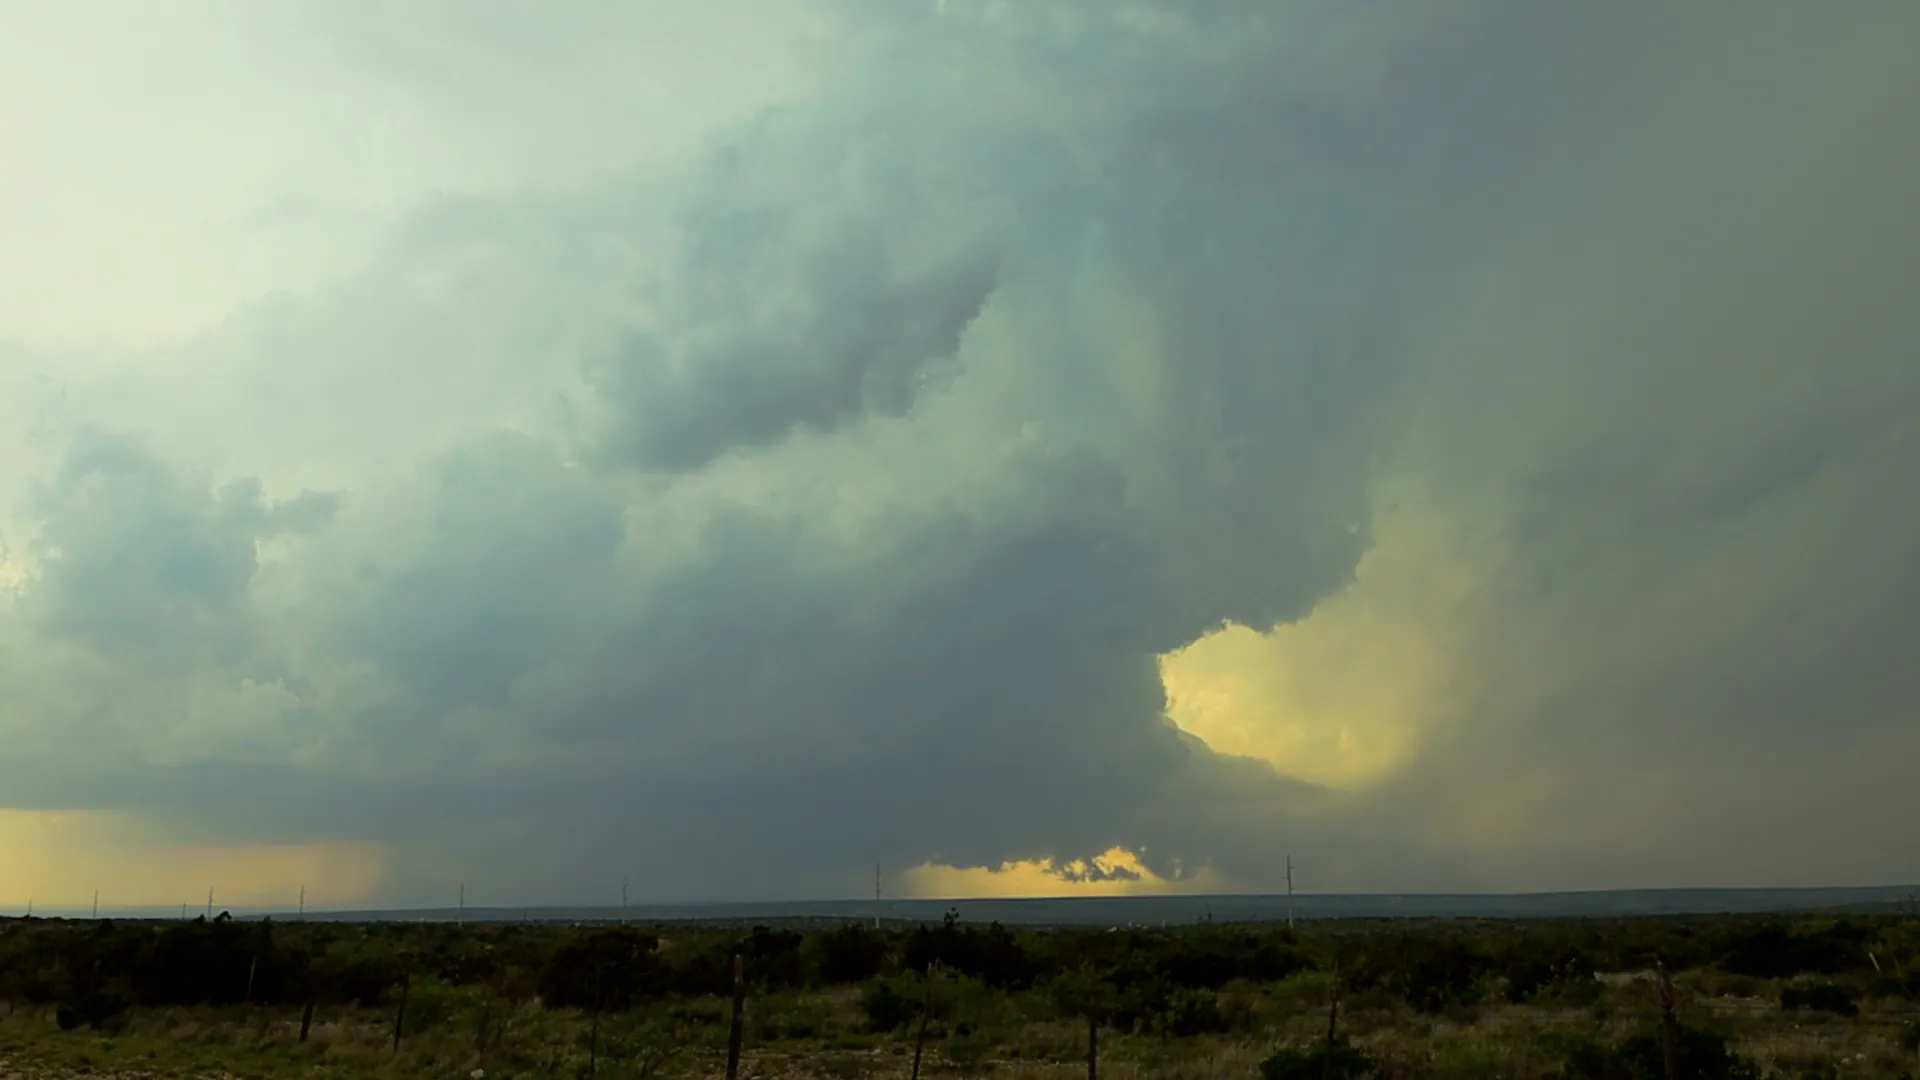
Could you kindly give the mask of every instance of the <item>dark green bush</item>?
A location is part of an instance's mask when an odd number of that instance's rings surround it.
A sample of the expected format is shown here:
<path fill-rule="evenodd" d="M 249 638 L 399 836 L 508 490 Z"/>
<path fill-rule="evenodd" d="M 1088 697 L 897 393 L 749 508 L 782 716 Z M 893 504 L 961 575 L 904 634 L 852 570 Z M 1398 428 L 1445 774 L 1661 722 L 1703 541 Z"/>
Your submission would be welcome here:
<path fill-rule="evenodd" d="M 1566 1080 L 1665 1080 L 1665 1034 L 1657 1029 L 1632 1036 L 1614 1048 L 1592 1040 L 1583 1040 L 1570 1049 L 1561 1075 Z M 1704 1030 L 1681 1027 L 1676 1043 L 1676 1075 L 1684 1080 L 1757 1080 L 1760 1074 L 1756 1065 L 1731 1053 L 1723 1037 Z"/>
<path fill-rule="evenodd" d="M 1871 966 L 1865 955 L 1870 934 L 1864 929 L 1843 921 L 1829 925 L 1788 923 L 1783 921 L 1771 921 L 1738 929 L 1730 935 L 1720 966 L 1731 973 L 1763 978 L 1789 978 L 1802 974 L 1841 974 Z"/>
<path fill-rule="evenodd" d="M 1571 975 L 1553 980 L 1537 990 L 1529 1000 L 1542 1004 L 1569 1006 L 1590 1006 L 1598 1002 L 1605 996 L 1606 986 L 1590 974 L 1584 977 Z"/>
<path fill-rule="evenodd" d="M 962 926 L 956 914 L 950 911 L 939 928 L 919 927 L 908 933 L 901 955 L 902 965 L 909 971 L 923 972 L 933 966 L 979 979 L 988 986 L 1006 988 L 1025 985 L 1031 980 L 1031 964 L 1024 948 L 1014 934 L 996 922 L 983 929 Z"/>
<path fill-rule="evenodd" d="M 1544 994 L 1565 995 L 1569 986 L 1581 984 L 1598 985 L 1593 978 L 1595 966 L 1591 958 L 1577 951 L 1558 953 L 1548 951 L 1530 952 L 1523 948 L 1506 963 L 1506 997 L 1513 1003 L 1528 1001 Z"/>
<path fill-rule="evenodd" d="M 1168 1037 L 1185 1038 L 1208 1034 L 1224 1033 L 1232 1027 L 1228 1018 L 1221 1008 L 1216 991 L 1184 988 L 1172 992 L 1154 1018 L 1153 1026 L 1157 1034 Z"/>
<path fill-rule="evenodd" d="M 1787 987 L 1782 990 L 1780 1000 L 1782 1009 L 1787 1011 L 1804 1010 L 1830 1013 L 1847 1017 L 1859 1016 L 1859 1009 L 1853 993 L 1845 987 L 1833 984 L 1817 984 L 1803 987 Z"/>
<path fill-rule="evenodd" d="M 1559 1076 L 1564 1080 L 1635 1080 L 1631 1067 L 1614 1048 L 1590 1036 L 1581 1036 L 1564 1049 L 1565 1062 Z"/>
<path fill-rule="evenodd" d="M 655 954 L 657 939 L 649 934 L 624 929 L 596 931 L 564 941 L 554 952 L 540 975 L 538 989 L 542 1002 L 549 1008 L 575 1008 L 596 1011 L 624 1011 L 655 987 L 652 978 L 659 964 Z"/>
<path fill-rule="evenodd" d="M 1331 1043 L 1321 1042 L 1306 1048 L 1283 1048 L 1262 1062 L 1260 1067 L 1263 1080 L 1353 1080 L 1376 1072 L 1376 1065 L 1368 1055 L 1353 1046 L 1343 1037 L 1337 1037 Z"/>
<path fill-rule="evenodd" d="M 132 1003 L 123 995 L 107 991 L 89 991 L 75 994 L 59 1003 L 56 1009 L 56 1022 L 61 1030 L 72 1030 L 82 1027 L 98 1030 L 111 1027 L 130 1009 Z"/>
<path fill-rule="evenodd" d="M 900 1029 L 923 1012 L 921 997 L 916 994 L 903 993 L 895 979 L 874 979 L 862 989 L 858 1003 L 869 1030 L 877 1032 L 886 1032 Z"/>
<path fill-rule="evenodd" d="M 881 972 L 888 958 L 889 944 L 886 936 L 861 924 L 850 923 L 836 929 L 814 935 L 808 940 L 807 949 L 815 981 L 822 984 L 846 984 L 863 982 Z"/>

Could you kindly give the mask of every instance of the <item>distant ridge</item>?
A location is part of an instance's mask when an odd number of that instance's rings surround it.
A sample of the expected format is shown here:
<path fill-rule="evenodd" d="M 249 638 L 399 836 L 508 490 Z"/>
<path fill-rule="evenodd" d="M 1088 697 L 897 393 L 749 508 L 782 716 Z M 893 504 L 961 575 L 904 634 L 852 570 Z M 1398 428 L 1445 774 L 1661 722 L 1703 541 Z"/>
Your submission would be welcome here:
<path fill-rule="evenodd" d="M 937 922 L 951 909 L 967 922 L 1033 926 L 1095 926 L 1284 921 L 1290 904 L 1286 895 L 1221 894 L 1108 897 L 859 900 L 661 904 L 635 904 L 623 910 L 616 906 L 381 910 L 306 912 L 306 919 L 332 921 L 609 922 L 621 919 L 643 923 L 830 922 L 879 919 L 894 923 Z M 1920 885 L 1840 888 L 1651 889 L 1507 894 L 1299 894 L 1290 902 L 1295 918 L 1527 918 L 1893 911 L 1920 904 Z"/>

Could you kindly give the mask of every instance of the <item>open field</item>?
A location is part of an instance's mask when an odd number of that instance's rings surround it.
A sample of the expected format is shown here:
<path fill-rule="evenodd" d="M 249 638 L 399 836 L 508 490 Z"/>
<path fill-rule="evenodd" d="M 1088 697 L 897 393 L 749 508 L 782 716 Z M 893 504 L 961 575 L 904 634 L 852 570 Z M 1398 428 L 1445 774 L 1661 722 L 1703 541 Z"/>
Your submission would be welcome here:
<path fill-rule="evenodd" d="M 485 907 L 307 912 L 307 920 L 359 922 L 414 921 L 572 922 L 629 919 L 641 922 L 704 923 L 765 923 L 771 925 L 836 925 L 848 921 L 939 922 L 951 907 L 969 922 L 1041 927 L 1185 924 L 1214 919 L 1225 922 L 1282 922 L 1291 914 L 1301 919 L 1484 917 L 1516 919 L 1782 913 L 1920 914 L 1920 885 L 1799 888 L 1671 888 L 1504 894 L 1347 894 L 1318 892 L 1297 894 L 1186 894 L 1080 897 L 847 900 L 654 904 L 572 907 Z M 172 918 L 176 908 L 111 911 L 118 918 Z M 293 910 L 235 910 L 234 915 L 293 917 Z M 86 915 L 85 908 L 43 914 Z"/>
<path fill-rule="evenodd" d="M 201 922 L 186 924 L 7 921 L 0 937 L 0 1077 L 108 1076 L 293 1078 L 514 1077 L 667 1078 L 724 1074 L 732 1012 L 734 956 L 742 958 L 741 1077 L 911 1077 L 917 1048 L 926 1077 L 1085 1077 L 1090 1027 L 1098 1031 L 1098 1075 L 1115 1079 L 1309 1076 L 1631 1078 L 1664 1075 L 1665 1027 L 1656 964 L 1671 975 L 1678 1076 L 1884 1077 L 1920 1075 L 1920 918 L 1798 915 L 1582 920 L 1340 920 L 1285 926 L 1217 923 L 1164 930 L 1012 930 L 953 921 L 877 932 L 862 923 L 806 932 L 764 928 Z"/>

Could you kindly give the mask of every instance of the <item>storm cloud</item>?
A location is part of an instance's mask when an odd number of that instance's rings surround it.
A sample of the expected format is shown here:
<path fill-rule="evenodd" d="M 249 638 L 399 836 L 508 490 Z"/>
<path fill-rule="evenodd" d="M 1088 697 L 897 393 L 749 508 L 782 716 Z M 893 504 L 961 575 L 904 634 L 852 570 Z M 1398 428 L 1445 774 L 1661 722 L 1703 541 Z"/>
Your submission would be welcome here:
<path fill-rule="evenodd" d="M 605 150 L 638 130 L 620 108 L 540 98 L 522 154 L 562 153 L 542 124 L 605 129 L 517 180 L 417 199 L 349 269 L 178 337 L 80 346 L 41 334 L 0 347 L 1 807 L 113 812 L 177 843 L 374 844 L 391 854 L 366 900 L 420 903 L 458 882 L 505 903 L 592 899 L 627 875 L 658 899 L 859 895 L 874 867 L 1052 865 L 1058 884 L 1275 886 L 1289 853 L 1325 888 L 1444 889 L 1898 881 L 1913 876 L 1915 796 L 1896 766 L 1920 751 L 1915 476 L 1919 463 L 1919 141 L 1900 120 L 1919 83 L 1898 47 L 1920 22 L 1904 5 L 1623 3 L 1553 8 L 1524 3 L 828 3 L 792 8 L 794 75 L 665 149 Z M 504 2 L 398 25 L 319 8 L 297 25 L 348 73 L 439 117 L 457 71 L 532 84 L 649 28 L 547 19 L 529 40 Z M 725 35 L 681 25 L 725 57 Z"/>

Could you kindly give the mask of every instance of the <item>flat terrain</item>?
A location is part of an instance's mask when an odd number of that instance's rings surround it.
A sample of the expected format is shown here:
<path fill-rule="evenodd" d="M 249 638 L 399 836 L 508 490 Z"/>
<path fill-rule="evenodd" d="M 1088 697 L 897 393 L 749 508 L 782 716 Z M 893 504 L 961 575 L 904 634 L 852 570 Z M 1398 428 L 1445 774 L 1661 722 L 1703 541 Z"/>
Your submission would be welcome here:
<path fill-rule="evenodd" d="M 402 911 L 353 911 L 311 916 L 353 922 L 420 919 L 435 921 L 616 921 L 624 917 L 639 922 L 841 922 L 857 919 L 907 923 L 940 921 L 950 909 L 969 922 L 1029 926 L 1181 925 L 1205 921 L 1280 922 L 1291 913 L 1298 919 L 1481 917 L 1537 919 L 1571 917 L 1744 914 L 1808 911 L 1920 911 L 1920 886 L 1873 886 L 1845 888 L 1775 889 L 1658 889 L 1505 894 L 1301 894 L 1294 897 L 1261 894 L 944 900 L 843 900 L 765 903 L 641 905 L 623 911 L 617 907 L 427 909 Z"/>
<path fill-rule="evenodd" d="M 313 921 L 367 922 L 529 922 L 752 923 L 829 926 L 853 920 L 906 924 L 939 921 L 952 909 L 969 923 L 999 922 L 1011 926 L 1148 926 L 1193 924 L 1211 919 L 1224 922 L 1281 922 L 1291 913 L 1296 919 L 1415 918 L 1449 917 L 1529 919 L 1806 912 L 1920 913 L 1920 885 L 1790 889 L 1653 889 L 1503 894 L 1361 894 L 1303 893 L 1296 896 L 1261 894 L 939 900 L 830 900 L 797 902 L 649 904 L 629 906 L 419 908 L 310 912 L 298 917 Z M 166 919 L 179 914 L 175 908 L 117 912 L 115 916 Z M 294 911 L 257 910 L 234 915 L 293 919 Z"/>
<path fill-rule="evenodd" d="M 675 1078 L 723 1074 L 732 1005 L 732 957 L 741 956 L 743 1077 L 839 1080 L 912 1076 L 948 1077 L 1084 1078 L 1090 1026 L 1098 1026 L 1100 1076 L 1116 1079 L 1308 1076 L 1629 1078 L 1654 1075 L 1666 1026 L 1655 963 L 1669 971 L 1685 1075 L 1816 1078 L 1920 1076 L 1920 918 L 1803 915 L 1561 920 L 1329 920 L 1300 927 L 1219 923 L 1166 930 L 1011 930 L 958 921 L 878 933 L 859 923 L 828 930 L 521 925 L 10 922 L 0 933 L 0 1078 L 109 1077 L 359 1078 L 464 1077 Z M 1325 1057 L 1330 1016 L 1343 1057 L 1330 1069 Z"/>

